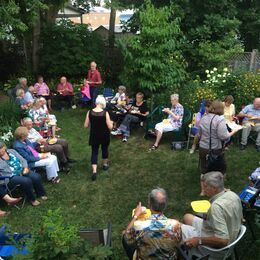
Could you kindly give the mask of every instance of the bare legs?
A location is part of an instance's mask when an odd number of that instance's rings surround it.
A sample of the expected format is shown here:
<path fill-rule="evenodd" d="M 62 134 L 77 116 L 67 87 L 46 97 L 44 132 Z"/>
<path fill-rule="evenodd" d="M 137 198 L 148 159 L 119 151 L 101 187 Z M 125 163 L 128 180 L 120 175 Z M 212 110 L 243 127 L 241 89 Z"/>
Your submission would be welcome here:
<path fill-rule="evenodd" d="M 155 130 L 156 136 L 156 142 L 155 140 L 154 146 L 158 147 L 159 144 L 162 137 L 162 133 L 157 130 Z"/>

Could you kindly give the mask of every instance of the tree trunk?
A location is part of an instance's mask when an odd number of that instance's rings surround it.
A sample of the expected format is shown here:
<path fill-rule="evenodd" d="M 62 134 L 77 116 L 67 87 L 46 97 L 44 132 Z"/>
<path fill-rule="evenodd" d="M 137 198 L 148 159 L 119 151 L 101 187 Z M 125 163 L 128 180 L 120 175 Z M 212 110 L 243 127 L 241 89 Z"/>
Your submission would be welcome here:
<path fill-rule="evenodd" d="M 40 41 L 41 25 L 41 19 L 40 14 L 39 14 L 37 22 L 34 24 L 32 34 L 32 65 L 33 73 L 36 74 L 39 72 L 39 56 L 40 44 L 39 39 Z"/>
<path fill-rule="evenodd" d="M 109 46 L 110 48 L 114 48 L 115 38 L 115 26 L 116 14 L 116 10 L 113 6 L 112 4 L 111 6 L 110 16 L 109 27 Z"/>

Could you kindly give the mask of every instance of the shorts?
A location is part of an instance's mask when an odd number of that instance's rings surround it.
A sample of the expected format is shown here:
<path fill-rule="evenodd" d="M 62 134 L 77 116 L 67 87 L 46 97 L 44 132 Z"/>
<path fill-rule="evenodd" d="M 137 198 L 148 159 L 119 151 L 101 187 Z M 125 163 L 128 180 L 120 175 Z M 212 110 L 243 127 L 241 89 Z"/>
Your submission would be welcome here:
<path fill-rule="evenodd" d="M 177 129 L 173 127 L 171 123 L 167 123 L 159 122 L 161 123 L 157 123 L 155 127 L 156 130 L 161 133 L 168 132 L 176 130 Z"/>

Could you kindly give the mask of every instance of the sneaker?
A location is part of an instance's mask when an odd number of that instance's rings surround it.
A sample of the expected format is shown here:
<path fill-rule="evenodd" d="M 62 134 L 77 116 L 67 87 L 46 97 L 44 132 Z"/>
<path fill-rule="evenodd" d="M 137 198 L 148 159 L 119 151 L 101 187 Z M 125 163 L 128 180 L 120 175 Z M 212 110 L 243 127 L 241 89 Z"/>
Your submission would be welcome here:
<path fill-rule="evenodd" d="M 119 130 L 114 130 L 116 131 L 111 131 L 111 134 L 116 136 L 117 135 L 121 135 L 123 133 Z"/>
<path fill-rule="evenodd" d="M 103 166 L 103 170 L 106 171 L 109 169 L 109 165 L 108 164 L 104 164 Z"/>
<path fill-rule="evenodd" d="M 94 181 L 97 179 L 97 173 L 92 173 L 91 180 Z"/>
<path fill-rule="evenodd" d="M 246 149 L 246 145 L 241 144 L 240 146 L 240 150 L 245 150 Z"/>
<path fill-rule="evenodd" d="M 193 154 L 195 151 L 192 147 L 189 152 L 191 154 Z"/>
<path fill-rule="evenodd" d="M 127 137 L 123 137 L 122 142 L 127 142 L 128 140 L 128 138 Z"/>

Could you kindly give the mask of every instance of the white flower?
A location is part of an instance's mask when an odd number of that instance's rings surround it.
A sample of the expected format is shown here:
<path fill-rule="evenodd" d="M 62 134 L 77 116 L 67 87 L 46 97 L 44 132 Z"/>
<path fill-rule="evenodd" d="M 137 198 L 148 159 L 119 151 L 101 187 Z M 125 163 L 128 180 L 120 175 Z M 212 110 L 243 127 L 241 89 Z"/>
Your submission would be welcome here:
<path fill-rule="evenodd" d="M 219 74 L 216 76 L 219 78 L 222 76 Z"/>
<path fill-rule="evenodd" d="M 209 81 L 210 80 L 206 80 L 205 83 L 208 83 Z"/>
<path fill-rule="evenodd" d="M 212 74 L 215 72 L 212 70 L 209 72 Z"/>
<path fill-rule="evenodd" d="M 205 73 L 208 74 L 209 74 L 209 70 L 206 70 Z"/>
<path fill-rule="evenodd" d="M 225 67 L 223 70 L 225 72 L 229 71 L 227 70 L 229 69 Z"/>
<path fill-rule="evenodd" d="M 224 83 L 227 81 L 225 80 L 221 81 Z"/>
<path fill-rule="evenodd" d="M 217 67 L 216 69 L 214 66 L 213 71 L 217 71 Z"/>
<path fill-rule="evenodd" d="M 1 136 L 1 139 L 4 141 L 9 141 L 9 136 L 7 134 L 3 134 L 5 135 Z"/>
<path fill-rule="evenodd" d="M 230 76 L 232 74 L 228 73 L 227 75 Z"/>
<path fill-rule="evenodd" d="M 207 77 L 210 78 L 210 74 L 207 74 Z"/>
<path fill-rule="evenodd" d="M 216 78 L 214 75 L 213 78 L 212 77 L 213 83 L 216 79 Z"/>
<path fill-rule="evenodd" d="M 221 76 L 226 77 L 227 74 L 225 73 Z"/>

